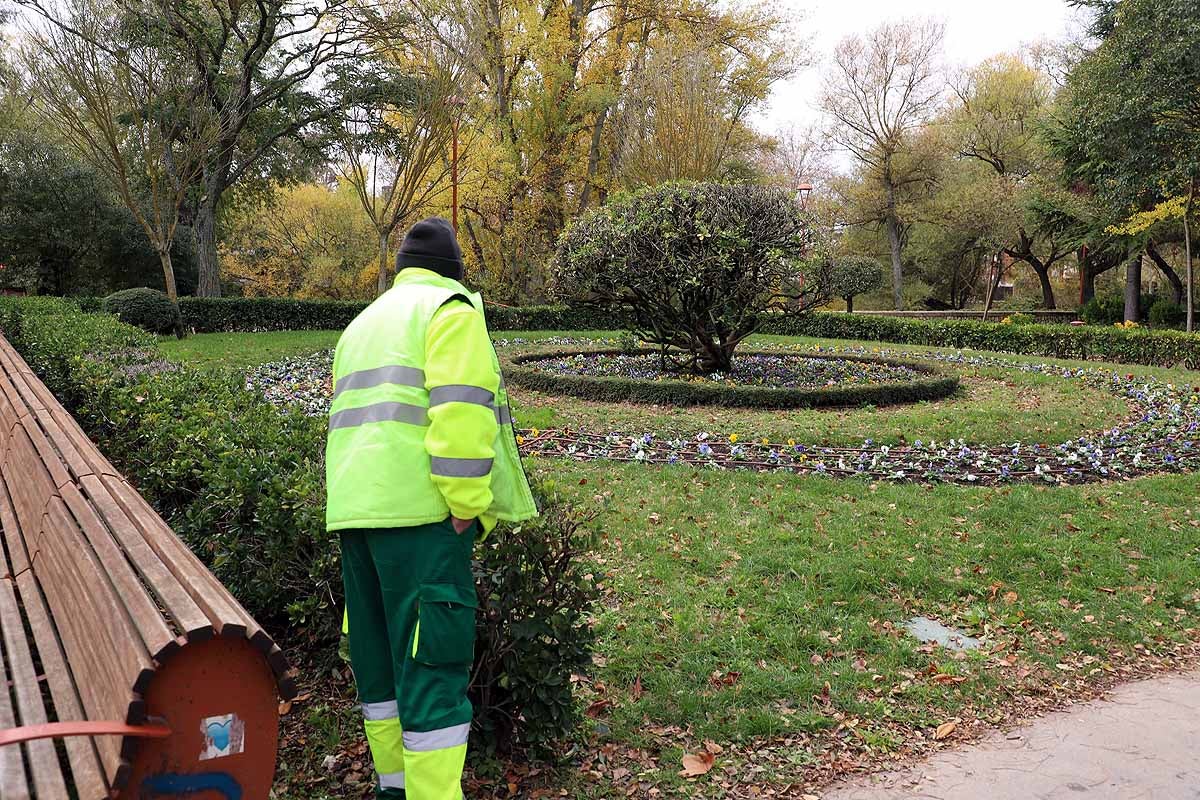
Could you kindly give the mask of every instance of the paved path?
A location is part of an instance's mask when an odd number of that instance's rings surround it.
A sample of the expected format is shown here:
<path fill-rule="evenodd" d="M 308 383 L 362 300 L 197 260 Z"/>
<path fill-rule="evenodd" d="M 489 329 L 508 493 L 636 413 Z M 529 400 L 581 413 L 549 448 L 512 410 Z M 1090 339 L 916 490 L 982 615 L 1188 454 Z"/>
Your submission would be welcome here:
<path fill-rule="evenodd" d="M 824 800 L 1116 800 L 1200 800 L 1200 674 L 1164 677 L 1118 687 L 1106 699 L 1044 717 L 1006 734 L 998 731 L 973 745 L 941 752 L 911 770 L 880 775 L 836 787 L 823 795 Z"/>

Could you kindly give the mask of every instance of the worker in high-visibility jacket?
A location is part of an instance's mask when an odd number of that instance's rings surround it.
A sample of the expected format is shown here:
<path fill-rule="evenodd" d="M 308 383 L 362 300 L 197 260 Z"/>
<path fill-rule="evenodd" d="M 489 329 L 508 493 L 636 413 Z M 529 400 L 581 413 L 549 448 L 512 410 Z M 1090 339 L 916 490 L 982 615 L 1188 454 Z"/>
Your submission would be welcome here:
<path fill-rule="evenodd" d="M 434 218 L 417 223 L 407 234 L 396 259 L 398 273 L 393 286 L 350 323 L 338 342 L 333 365 L 333 395 L 327 443 L 327 528 L 340 534 L 351 660 L 379 784 L 378 796 L 386 800 L 459 800 L 472 708 L 467 693 L 474 644 L 476 593 L 470 564 L 474 540 L 489 533 L 498 519 L 516 522 L 536 516 L 537 510 L 521 465 L 499 364 L 485 324 L 482 299 L 464 288 L 462 254 L 449 222 Z"/>

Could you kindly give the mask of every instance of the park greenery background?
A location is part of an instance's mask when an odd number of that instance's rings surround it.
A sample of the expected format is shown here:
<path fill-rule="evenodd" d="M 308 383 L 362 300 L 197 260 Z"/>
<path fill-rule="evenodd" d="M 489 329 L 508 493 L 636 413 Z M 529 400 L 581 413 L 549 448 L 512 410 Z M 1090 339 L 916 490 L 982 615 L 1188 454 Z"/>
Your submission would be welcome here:
<path fill-rule="evenodd" d="M 859 307 L 959 308 L 983 305 L 995 284 L 1016 284 L 1015 308 L 1071 308 L 1102 294 L 1089 319 L 1146 322 L 1156 302 L 1159 325 L 1183 325 L 1197 165 L 1194 10 L 1188 3 L 1077 0 L 1093 24 L 1075 41 L 1044 41 L 968 65 L 947 65 L 940 56 L 943 28 L 932 20 L 885 23 L 847 39 L 823 66 L 825 125 L 765 134 L 751 123 L 779 80 L 808 65 L 804 22 L 751 3 L 480 3 L 440 0 L 362 5 L 345 0 L 232 6 L 110 0 L 8 0 L 0 49 L 0 283 L 46 293 L 102 295 L 144 284 L 180 294 L 366 299 L 379 291 L 404 228 L 423 215 L 451 212 L 452 142 L 457 138 L 462 237 L 472 280 L 495 301 L 518 304 L 550 300 L 549 259 L 567 223 L 623 191 L 680 179 L 815 187 L 808 201 L 842 257 L 868 257 L 886 264 L 883 286 L 869 280 Z"/>
<path fill-rule="evenodd" d="M 841 775 L 926 752 L 977 730 L 1194 657 L 1200 598 L 1194 473 L 1200 344 L 1189 325 L 1191 235 L 1200 165 L 1200 18 L 1184 0 L 1084 0 L 1088 33 L 952 69 L 940 62 L 941 26 L 925 20 L 866 25 L 824 64 L 827 127 L 767 134 L 751 124 L 777 81 L 803 67 L 803 24 L 751 3 L 486 2 L 163 4 L 127 0 L 6 3 L 0 66 L 0 287 L 53 296 L 0 301 L 0 328 L 120 468 L 304 668 L 305 690 L 285 711 L 280 797 L 360 796 L 370 791 L 370 766 L 336 639 L 340 603 L 336 544 L 322 531 L 322 417 L 336 332 L 383 288 L 403 229 L 425 214 L 451 215 L 455 168 L 469 284 L 483 288 L 502 359 L 512 368 L 606 350 L 615 364 L 647 352 L 670 378 L 576 373 L 511 382 L 515 417 L 545 515 L 536 523 L 502 530 L 477 552 L 481 608 L 473 698 L 479 711 L 470 792 L 492 796 L 806 795 Z M 881 468 L 826 474 L 805 464 L 822 447 L 877 454 L 944 451 L 964 462 L 1012 449 L 1056 465 L 1034 479 L 892 476 Z M 736 408 L 773 376 L 753 375 L 754 352 L 838 359 L 851 385 L 840 408 Z M 950 395 L 881 397 L 869 365 L 923 363 L 958 384 Z M 982 649 L 958 654 L 908 638 L 901 623 L 920 613 L 980 636 Z M 1000 306 L 993 322 L 899 319 L 842 313 L 853 308 L 959 309 Z M 725 460 L 659 466 L 638 455 L 677 439 Z M 1020 311 L 1074 305 L 1090 326 L 1042 325 Z M 745 454 L 785 449 L 805 454 L 766 472 L 744 467 Z M 582 451 L 552 444 L 570 430 L 598 437 Z M 1072 463 L 1094 458 L 1086 481 Z"/>

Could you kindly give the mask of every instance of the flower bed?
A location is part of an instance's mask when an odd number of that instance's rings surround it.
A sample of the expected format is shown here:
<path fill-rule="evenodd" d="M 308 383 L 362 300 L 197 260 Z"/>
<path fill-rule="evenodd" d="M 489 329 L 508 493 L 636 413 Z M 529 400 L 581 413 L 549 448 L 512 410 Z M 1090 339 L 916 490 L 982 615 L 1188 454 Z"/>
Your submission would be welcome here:
<path fill-rule="evenodd" d="M 521 430 L 519 439 L 522 453 L 585 460 L 627 461 L 670 465 L 684 464 L 713 469 L 763 470 L 927 483 L 998 484 L 1021 482 L 1067 484 L 1126 479 L 1150 473 L 1200 470 L 1200 387 L 1174 385 L 1099 368 L 1077 369 L 1054 364 L 1017 362 L 1003 357 L 884 350 L 884 361 L 909 365 L 914 360 L 932 361 L 953 367 L 989 367 L 1052 376 L 1093 386 L 1129 401 L 1136 413 L 1120 425 L 1059 443 L 1020 442 L 985 447 L 955 439 L 943 442 L 928 441 L 915 432 L 910 446 L 886 446 L 867 440 L 857 447 L 830 447 L 818 442 L 772 441 L 756 437 L 709 433 L 684 438 L 665 431 L 643 433 Z M 278 405 L 299 405 L 311 415 L 328 413 L 330 352 L 263 366 L 250 374 L 247 382 Z M 865 349 L 803 346 L 775 355 L 852 357 L 860 360 L 870 355 Z M 582 340 L 558 339 L 546 341 L 558 347 L 578 344 Z M 512 340 L 497 345 L 529 345 L 535 342 Z"/>
<path fill-rule="evenodd" d="M 911 446 L 891 447 L 868 440 L 856 448 L 826 446 L 789 440 L 785 443 L 702 434 L 688 439 L 657 434 L 595 433 L 568 431 L 526 431 L 521 436 L 522 453 L 586 460 L 597 459 L 664 464 L 688 464 L 704 468 L 775 471 L 912 482 L 992 485 L 1019 482 L 1070 484 L 1130 478 L 1152 473 L 1200 470 L 1200 387 L 1180 386 L 1097 368 L 1082 369 L 1018 362 L 996 357 L 969 357 L 961 354 L 884 352 L 893 357 L 931 359 L 950 364 L 1007 368 L 1083 382 L 1128 399 L 1137 412 L 1122 425 L 1056 444 L 1019 442 L 995 446 L 977 446 L 957 439 L 941 442 L 915 440 Z M 851 355 L 866 352 L 860 348 L 825 348 L 816 350 Z"/>
<path fill-rule="evenodd" d="M 874 405 L 878 406 L 942 399 L 958 389 L 958 378 L 926 364 L 869 357 L 852 357 L 760 351 L 740 354 L 732 372 L 702 376 L 662 371 L 656 350 L 632 351 L 600 349 L 596 350 L 566 350 L 521 354 L 506 359 L 505 374 L 509 383 L 527 389 L 606 402 L 633 402 L 680 406 L 707 405 L 754 408 L 805 408 Z"/>

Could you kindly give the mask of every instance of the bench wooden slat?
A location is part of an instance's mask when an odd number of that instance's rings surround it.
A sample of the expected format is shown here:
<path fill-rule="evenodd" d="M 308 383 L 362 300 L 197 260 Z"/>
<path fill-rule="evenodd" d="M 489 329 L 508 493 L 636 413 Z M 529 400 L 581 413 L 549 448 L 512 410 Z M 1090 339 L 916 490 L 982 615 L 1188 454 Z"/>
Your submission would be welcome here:
<path fill-rule="evenodd" d="M 82 479 L 81 484 L 90 502 L 107 524 L 128 557 L 145 581 L 152 586 L 179 630 L 190 641 L 202 640 L 213 636 L 213 625 L 209 618 L 142 535 L 140 529 L 127 515 L 101 479 L 93 475 Z"/>
<path fill-rule="evenodd" d="M 12 359 L 8 352 L 0 348 L 0 362 L 6 369 L 10 381 L 17 394 L 9 396 L 18 407 L 18 413 L 22 414 L 19 405 L 23 404 L 29 412 L 40 412 L 45 410 L 46 406 L 43 400 L 39 398 L 33 388 L 32 383 L 37 380 L 28 370 L 14 368 Z"/>
<path fill-rule="evenodd" d="M 53 702 L 58 721 L 85 720 L 76 687 L 63 653 L 56 629 L 50 619 L 43 595 L 29 561 L 29 553 L 13 512 L 7 486 L 0 479 L 0 525 L 9 556 L 7 571 L 16 576 L 15 583 Z M 108 788 L 101 774 L 96 750 L 90 739 L 73 737 L 65 742 L 75 785 L 84 796 L 103 797 Z"/>
<path fill-rule="evenodd" d="M 27 784 L 24 764 L 20 747 L 2 747 L 0 751 L 0 796 L 6 800 L 11 797 L 15 800 L 28 800 L 30 796 Z M 0 693 L 0 729 L 7 727 L 15 727 L 18 723 L 9 693 L 4 691 Z M 0 679 L 7 685 L 11 678 L 4 658 L 0 657 Z"/>
<path fill-rule="evenodd" d="M 72 477 L 59 453 L 46 436 L 37 419 L 33 417 L 27 417 L 21 424 L 56 488 L 62 487 L 72 482 Z"/>
<path fill-rule="evenodd" d="M 62 432 L 87 463 L 92 474 L 120 476 L 119 471 L 111 463 L 94 445 L 75 419 L 63 407 L 59 406 L 49 410 L 50 416 L 58 425 Z"/>
<path fill-rule="evenodd" d="M 18 520 L 26 531 L 37 529 L 45 509 L 47 499 L 58 494 L 49 472 L 41 461 L 23 426 L 14 428 L 3 465 L 17 515 Z"/>
<path fill-rule="evenodd" d="M 79 449 L 63 425 L 57 414 L 49 413 L 38 418 L 38 422 L 48 442 L 52 445 L 63 465 L 73 480 L 77 482 L 84 477 L 94 474 L 94 466 Z"/>
<path fill-rule="evenodd" d="M 0 631 L 8 664 L 8 679 L 12 682 L 17 714 L 11 726 L 22 726 L 44 723 L 48 720 L 33 659 L 25 634 L 21 612 L 11 579 L 0 580 Z M 39 798 L 67 798 L 66 787 L 53 741 L 42 740 L 29 742 L 17 747 L 2 748 L 16 751 L 25 750 Z M 12 575 L 2 547 L 0 548 L 0 575 Z M 7 702 L 9 692 L 0 692 Z"/>
<path fill-rule="evenodd" d="M 153 671 L 153 666 L 119 599 L 113 594 L 107 580 L 61 499 L 55 497 L 50 503 L 43 529 L 42 553 L 47 558 L 35 565 L 74 673 L 84 679 L 77 682 L 87 718 L 123 720 L 135 724 L 142 720 L 129 718 L 134 677 Z M 102 737 L 96 742 L 106 774 L 112 774 L 120 758 L 120 741 L 112 737 Z"/>
<path fill-rule="evenodd" d="M 12 427 L 17 424 L 18 418 L 16 410 L 4 389 L 4 375 L 0 372 L 0 453 L 5 452 Z"/>
<path fill-rule="evenodd" d="M 167 625 L 153 595 L 149 593 L 115 541 L 108 528 L 73 483 L 60 488 L 62 499 L 83 532 L 111 585 L 113 594 L 122 604 L 152 659 L 160 662 L 178 650 L 177 634 Z"/>
<path fill-rule="evenodd" d="M 221 584 L 186 545 L 173 534 L 163 535 L 171 530 L 141 496 L 125 480 L 107 477 L 102 480 L 110 493 L 120 504 L 130 519 L 136 523 L 146 542 L 154 550 L 212 622 L 215 631 L 222 636 L 246 636 L 251 626 L 258 630 L 257 624 L 240 608 L 226 591 L 215 591 Z"/>

